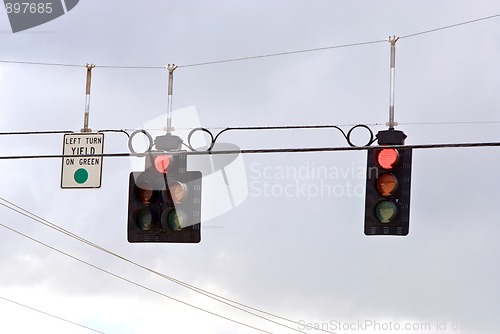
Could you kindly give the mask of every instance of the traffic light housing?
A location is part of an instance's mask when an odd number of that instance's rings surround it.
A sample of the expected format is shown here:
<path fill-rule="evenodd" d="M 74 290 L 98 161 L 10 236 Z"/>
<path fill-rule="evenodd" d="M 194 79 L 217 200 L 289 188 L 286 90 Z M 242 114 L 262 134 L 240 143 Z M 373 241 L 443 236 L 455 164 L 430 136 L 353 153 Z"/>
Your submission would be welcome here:
<path fill-rule="evenodd" d="M 365 235 L 393 235 L 406 236 L 409 231 L 410 193 L 412 156 L 412 148 L 401 148 L 383 147 L 389 145 L 403 145 L 406 137 L 401 131 L 389 130 L 379 132 L 378 138 L 380 146 L 368 149 L 367 160 L 366 192 L 365 207 L 365 225 L 364 229 Z"/>
<path fill-rule="evenodd" d="M 186 154 L 180 154 L 171 155 L 161 152 L 146 155 L 146 167 L 144 172 L 131 172 L 129 179 L 129 198 L 127 232 L 128 241 L 132 243 L 139 242 L 197 243 L 201 241 L 201 182 L 202 174 L 198 171 L 186 171 Z"/>

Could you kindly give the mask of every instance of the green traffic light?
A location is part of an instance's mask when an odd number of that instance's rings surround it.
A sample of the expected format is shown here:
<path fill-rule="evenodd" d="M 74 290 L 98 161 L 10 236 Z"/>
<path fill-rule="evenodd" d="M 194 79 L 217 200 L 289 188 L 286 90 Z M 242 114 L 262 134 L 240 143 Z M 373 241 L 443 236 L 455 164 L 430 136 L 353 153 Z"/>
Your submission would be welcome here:
<path fill-rule="evenodd" d="M 172 208 L 171 208 L 164 211 L 161 218 L 162 222 L 167 224 L 169 228 L 175 231 L 179 231 L 184 227 L 186 227 L 188 220 L 187 214 L 183 211 L 178 209 Z"/>
<path fill-rule="evenodd" d="M 385 200 L 378 203 L 375 208 L 375 215 L 378 220 L 382 223 L 389 223 L 396 217 L 397 213 L 397 209 L 396 205 L 392 202 L 387 200 Z"/>
<path fill-rule="evenodd" d="M 137 226 L 141 229 L 145 231 L 148 231 L 152 229 L 154 225 L 153 218 L 152 214 L 150 210 L 146 208 L 142 208 L 135 212 L 135 219 Z"/>

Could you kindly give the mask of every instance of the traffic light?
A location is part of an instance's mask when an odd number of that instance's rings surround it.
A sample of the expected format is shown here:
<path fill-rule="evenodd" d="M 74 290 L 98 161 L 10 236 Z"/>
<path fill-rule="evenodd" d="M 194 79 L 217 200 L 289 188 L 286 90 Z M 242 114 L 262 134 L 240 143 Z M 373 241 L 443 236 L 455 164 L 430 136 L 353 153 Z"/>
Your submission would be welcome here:
<path fill-rule="evenodd" d="M 408 234 L 409 230 L 409 217 L 412 151 L 410 147 L 402 149 L 398 148 L 384 147 L 384 145 L 403 145 L 405 136 L 401 131 L 389 130 L 379 132 L 378 138 L 380 146 L 368 149 L 367 164 L 366 190 L 365 209 L 365 235 L 399 235 L 404 236 Z"/>
<path fill-rule="evenodd" d="M 144 172 L 131 172 L 129 182 L 129 199 L 127 233 L 129 242 L 161 242 L 184 243 L 198 243 L 201 239 L 201 182 L 202 174 L 198 171 L 186 171 L 186 155 L 181 153 L 173 155 L 156 152 L 146 156 L 146 167 Z"/>

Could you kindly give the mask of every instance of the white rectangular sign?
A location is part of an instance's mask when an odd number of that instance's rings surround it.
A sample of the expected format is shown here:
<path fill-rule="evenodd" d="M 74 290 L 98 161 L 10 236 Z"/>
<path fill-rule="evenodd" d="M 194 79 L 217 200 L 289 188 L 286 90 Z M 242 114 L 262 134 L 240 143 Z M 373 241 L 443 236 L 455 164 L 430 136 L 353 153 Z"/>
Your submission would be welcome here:
<path fill-rule="evenodd" d="M 63 141 L 63 156 L 62 164 L 61 179 L 61 188 L 98 188 L 101 186 L 102 166 L 103 156 L 95 156 L 103 153 L 104 133 L 76 133 L 74 134 L 65 134 Z"/>

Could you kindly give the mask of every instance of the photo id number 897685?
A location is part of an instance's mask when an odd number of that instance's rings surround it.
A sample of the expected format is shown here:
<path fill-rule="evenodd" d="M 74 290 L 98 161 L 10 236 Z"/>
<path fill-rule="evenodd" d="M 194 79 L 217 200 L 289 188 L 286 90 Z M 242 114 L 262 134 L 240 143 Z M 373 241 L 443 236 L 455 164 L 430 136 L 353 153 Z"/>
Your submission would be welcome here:
<path fill-rule="evenodd" d="M 12 3 L 5 3 L 5 7 L 8 14 L 14 13 L 16 14 L 21 13 L 26 14 L 48 14 L 52 13 L 52 3 L 40 3 L 18 2 L 14 2 Z"/>

